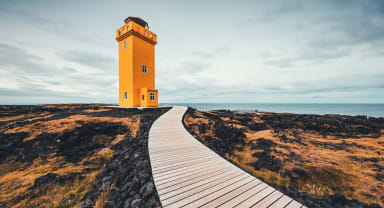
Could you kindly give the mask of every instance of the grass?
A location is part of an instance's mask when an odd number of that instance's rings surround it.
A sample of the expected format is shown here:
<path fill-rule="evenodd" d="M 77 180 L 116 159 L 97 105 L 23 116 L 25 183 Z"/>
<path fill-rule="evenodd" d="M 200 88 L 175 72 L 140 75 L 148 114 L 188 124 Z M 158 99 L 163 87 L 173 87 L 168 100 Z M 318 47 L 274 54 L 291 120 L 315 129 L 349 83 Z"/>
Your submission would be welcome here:
<path fill-rule="evenodd" d="M 97 200 L 95 204 L 94 208 L 104 208 L 107 202 L 108 197 L 112 189 L 113 188 L 109 187 L 104 191 L 103 191 Z"/>
<path fill-rule="evenodd" d="M 277 187 L 286 187 L 292 190 L 303 192 L 319 197 L 329 196 L 336 193 L 340 193 L 344 195 L 349 199 L 355 199 L 360 202 L 368 204 L 374 203 L 384 206 L 384 182 L 374 176 L 378 173 L 377 165 L 384 168 L 384 135 L 378 138 L 374 138 L 363 135 L 351 138 L 334 136 L 330 135 L 325 136 L 318 132 L 311 130 L 310 131 L 299 129 L 288 129 L 277 132 L 271 128 L 254 132 L 236 118 L 242 118 L 242 114 L 227 114 L 229 115 L 211 112 L 209 114 L 215 116 L 225 121 L 235 127 L 244 131 L 246 144 L 241 146 L 240 151 L 236 150 L 232 155 L 225 154 L 225 157 L 230 161 L 253 175 Z M 273 141 L 274 145 L 270 154 L 284 163 L 278 173 L 265 168 L 256 171 L 252 165 L 258 159 L 252 156 L 253 153 L 265 151 L 261 149 L 252 150 L 249 144 L 258 139 L 259 137 Z M 207 138 L 216 140 L 221 138 L 217 138 L 214 133 L 215 120 L 208 117 L 200 111 L 195 111 L 194 115 L 185 115 L 184 120 L 187 127 L 205 143 L 208 144 Z M 291 169 L 298 167 L 305 171 L 307 176 L 305 177 L 295 174 Z M 258 123 L 262 122 L 259 115 L 255 114 L 247 114 L 247 119 L 249 118 Z M 280 135 L 284 135 L 290 140 L 285 142 L 280 139 Z M 368 158 L 379 158 L 379 162 L 370 162 Z M 284 172 L 291 173 L 292 177 L 296 177 L 295 180 L 289 176 L 282 176 Z M 206 127 L 204 132 L 199 132 L 199 127 L 203 125 Z M 316 145 L 317 142 L 326 144 L 326 146 Z M 361 158 L 361 161 L 357 161 L 352 158 Z M 297 138 L 301 138 L 301 142 L 296 142 Z"/>
<path fill-rule="evenodd" d="M 92 141 L 104 147 L 97 149 L 77 163 L 68 162 L 64 157 L 55 152 L 48 155 L 41 155 L 31 163 L 25 162 L 17 159 L 19 155 L 10 155 L 0 162 L 0 207 L 13 207 L 17 208 L 32 207 L 78 207 L 84 195 L 92 189 L 92 185 L 104 164 L 113 156 L 114 152 L 112 146 L 123 140 L 126 134 L 113 136 L 102 134 L 92 136 Z M 54 114 L 47 112 L 23 114 L 24 115 L 6 116 L 1 116 L 0 121 L 8 121 L 5 126 L 0 127 L 0 132 L 4 134 L 26 132 L 28 136 L 24 141 L 32 140 L 42 133 L 61 133 L 66 130 L 72 130 L 82 125 L 82 123 L 113 122 L 122 124 L 129 129 L 128 134 L 134 137 L 139 129 L 141 114 L 135 114 L 129 117 L 114 117 L 104 116 L 94 117 L 88 113 L 108 112 L 112 109 L 94 108 L 96 109 L 86 109 L 81 112 L 76 112 L 63 118 L 52 120 L 37 120 L 44 118 L 50 118 Z M 30 189 L 34 184 L 35 179 L 49 173 L 53 173 L 62 176 L 72 173 L 79 173 L 75 178 L 68 180 L 63 183 L 56 183 L 47 185 L 40 189 Z M 96 207 L 103 207 L 107 199 L 111 189 L 109 188 L 100 195 L 99 199 L 96 203 Z M 15 124 L 17 119 L 23 119 L 32 123 L 23 126 L 17 125 L 13 128 L 7 128 L 7 126 Z M 52 105 L 45 108 L 63 109 L 67 113 L 74 109 L 70 106 Z M 22 153 L 24 149 L 15 149 L 16 152 Z M 83 173 L 86 168 L 91 170 Z M 87 163 L 83 162 L 91 161 Z"/>

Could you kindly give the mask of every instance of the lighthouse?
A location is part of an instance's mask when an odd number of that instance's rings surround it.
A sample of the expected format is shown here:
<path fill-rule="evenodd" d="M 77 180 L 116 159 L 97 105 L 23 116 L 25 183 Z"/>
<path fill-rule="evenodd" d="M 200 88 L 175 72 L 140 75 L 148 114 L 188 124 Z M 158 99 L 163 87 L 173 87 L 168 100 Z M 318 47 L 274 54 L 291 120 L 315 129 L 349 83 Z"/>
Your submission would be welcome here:
<path fill-rule="evenodd" d="M 142 19 L 137 17 L 129 17 L 124 20 L 125 24 L 116 31 L 116 39 L 118 43 L 119 57 L 119 106 L 126 107 L 158 107 L 158 91 L 155 87 L 155 46 L 157 43 L 157 38 L 156 34 L 150 31 L 149 28 L 148 23 Z"/>

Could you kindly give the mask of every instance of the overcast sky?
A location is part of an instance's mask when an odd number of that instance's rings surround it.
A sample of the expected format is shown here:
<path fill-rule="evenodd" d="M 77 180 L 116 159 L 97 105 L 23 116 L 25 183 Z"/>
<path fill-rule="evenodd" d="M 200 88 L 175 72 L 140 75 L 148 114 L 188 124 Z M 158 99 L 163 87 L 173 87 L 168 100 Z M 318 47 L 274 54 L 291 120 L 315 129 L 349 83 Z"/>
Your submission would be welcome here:
<path fill-rule="evenodd" d="M 279 103 L 289 102 L 300 103 L 384 103 L 384 0 L 321 0 L 310 0 L 221 1 L 127 1 L 37 1 L 0 0 L 0 104 L 60 103 L 86 102 L 118 103 L 118 50 L 114 31 L 123 25 L 123 20 L 129 16 L 139 16 L 148 22 L 151 30 L 159 36 L 156 48 L 156 86 L 159 90 L 159 102 L 231 102 L 235 103 L 256 102 Z"/>

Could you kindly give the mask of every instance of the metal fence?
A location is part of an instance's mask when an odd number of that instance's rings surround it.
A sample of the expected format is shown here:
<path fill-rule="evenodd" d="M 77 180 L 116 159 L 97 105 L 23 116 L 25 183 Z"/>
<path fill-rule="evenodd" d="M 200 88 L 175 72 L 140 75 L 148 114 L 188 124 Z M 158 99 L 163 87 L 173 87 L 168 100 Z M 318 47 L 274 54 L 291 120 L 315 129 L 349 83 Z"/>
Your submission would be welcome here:
<path fill-rule="evenodd" d="M 238 113 L 251 113 L 260 112 L 256 109 L 240 108 L 215 108 L 203 107 L 199 107 L 195 109 L 203 111 L 210 111 L 208 112 L 215 111 L 230 111 Z"/>

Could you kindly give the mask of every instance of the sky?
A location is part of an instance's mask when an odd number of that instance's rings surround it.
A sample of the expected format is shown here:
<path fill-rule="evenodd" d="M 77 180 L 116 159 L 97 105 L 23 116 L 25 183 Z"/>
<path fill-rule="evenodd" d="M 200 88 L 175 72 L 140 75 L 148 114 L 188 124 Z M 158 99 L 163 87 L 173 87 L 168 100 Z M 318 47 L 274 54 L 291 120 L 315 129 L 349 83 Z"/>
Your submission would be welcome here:
<path fill-rule="evenodd" d="M 124 24 L 123 20 L 129 16 L 139 16 L 149 23 L 150 30 L 157 34 L 158 41 L 155 58 L 156 82 L 160 103 L 286 103 L 384 103 L 384 1 L 380 0 L 267 0 L 235 1 L 219 0 L 173 1 L 169 0 L 123 1 L 72 0 L 60 1 L 0 0 L 0 104 L 88 103 L 118 103 L 118 47 L 115 37 L 115 31 Z"/>

